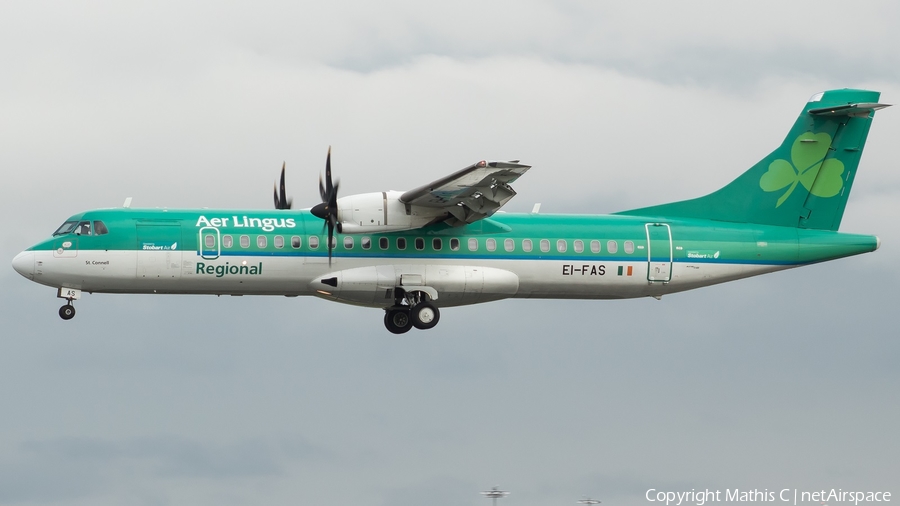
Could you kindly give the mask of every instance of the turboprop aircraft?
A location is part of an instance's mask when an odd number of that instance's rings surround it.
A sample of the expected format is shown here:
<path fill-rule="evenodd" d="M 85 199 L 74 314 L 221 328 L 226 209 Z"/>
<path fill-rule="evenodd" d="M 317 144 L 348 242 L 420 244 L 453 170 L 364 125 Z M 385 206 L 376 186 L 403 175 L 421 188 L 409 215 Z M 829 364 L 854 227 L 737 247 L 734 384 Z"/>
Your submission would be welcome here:
<path fill-rule="evenodd" d="M 383 309 L 385 327 L 394 334 L 436 326 L 443 308 L 513 298 L 607 299 L 654 297 L 776 271 L 873 251 L 881 245 L 877 236 L 837 233 L 874 114 L 887 105 L 878 103 L 880 92 L 844 89 L 818 93 L 809 100 L 781 145 L 724 188 L 699 198 L 605 215 L 494 214 L 516 194 L 511 185 L 531 167 L 515 161 L 482 161 L 414 190 L 379 192 L 338 197 L 339 185 L 332 180 L 330 148 L 326 161 L 325 181 L 319 183 L 322 202 L 308 210 L 294 210 L 285 194 L 283 165 L 280 187 L 275 189 L 275 210 L 132 209 L 128 200 L 123 208 L 90 210 L 70 217 L 50 237 L 17 255 L 12 262 L 16 271 L 35 282 L 57 288 L 57 297 L 68 300 L 58 313 L 66 321 L 75 315 L 74 303 L 84 292 L 181 294 L 317 296 L 330 301 Z"/>

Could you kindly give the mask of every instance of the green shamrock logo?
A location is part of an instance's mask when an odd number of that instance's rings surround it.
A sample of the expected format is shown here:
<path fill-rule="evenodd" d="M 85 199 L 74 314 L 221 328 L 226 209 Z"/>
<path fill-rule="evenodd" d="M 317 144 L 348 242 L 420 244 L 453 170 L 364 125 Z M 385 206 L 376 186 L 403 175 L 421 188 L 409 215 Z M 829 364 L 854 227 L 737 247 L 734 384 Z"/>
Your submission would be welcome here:
<path fill-rule="evenodd" d="M 791 163 L 783 159 L 777 159 L 770 164 L 767 172 L 763 174 L 759 182 L 761 188 L 768 193 L 790 187 L 776 202 L 776 209 L 789 197 L 799 182 L 816 197 L 829 198 L 838 194 L 843 186 L 842 174 L 845 168 L 841 161 L 833 158 L 824 160 L 831 145 L 831 136 L 826 133 L 815 134 L 808 132 L 801 135 L 794 141 L 791 151 Z"/>

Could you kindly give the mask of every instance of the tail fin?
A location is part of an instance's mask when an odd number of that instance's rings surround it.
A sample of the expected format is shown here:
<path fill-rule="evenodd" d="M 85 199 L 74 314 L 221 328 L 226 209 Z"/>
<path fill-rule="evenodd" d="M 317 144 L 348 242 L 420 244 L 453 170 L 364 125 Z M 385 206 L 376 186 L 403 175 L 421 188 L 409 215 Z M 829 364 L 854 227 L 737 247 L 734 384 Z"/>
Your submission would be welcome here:
<path fill-rule="evenodd" d="M 622 212 L 617 214 L 663 217 L 697 218 L 740 223 L 750 223 L 835 231 L 839 227 L 875 111 L 888 106 L 877 102 L 880 92 L 842 89 L 828 91 L 814 95 L 806 105 L 781 146 L 725 187 L 704 197 Z"/>

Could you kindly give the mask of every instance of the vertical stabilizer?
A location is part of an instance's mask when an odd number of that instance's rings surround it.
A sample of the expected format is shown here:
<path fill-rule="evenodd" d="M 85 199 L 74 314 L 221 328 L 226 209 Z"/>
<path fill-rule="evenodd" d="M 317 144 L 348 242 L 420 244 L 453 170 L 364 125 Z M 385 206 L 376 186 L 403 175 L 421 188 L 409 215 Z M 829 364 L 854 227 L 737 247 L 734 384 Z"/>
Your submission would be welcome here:
<path fill-rule="evenodd" d="M 842 89 L 828 91 L 814 95 L 806 105 L 782 144 L 770 154 L 720 190 L 700 198 L 627 211 L 618 214 L 666 217 L 698 218 L 741 223 L 750 223 L 837 231 L 839 227 L 875 111 L 888 105 L 877 103 L 880 93 L 874 91 Z"/>

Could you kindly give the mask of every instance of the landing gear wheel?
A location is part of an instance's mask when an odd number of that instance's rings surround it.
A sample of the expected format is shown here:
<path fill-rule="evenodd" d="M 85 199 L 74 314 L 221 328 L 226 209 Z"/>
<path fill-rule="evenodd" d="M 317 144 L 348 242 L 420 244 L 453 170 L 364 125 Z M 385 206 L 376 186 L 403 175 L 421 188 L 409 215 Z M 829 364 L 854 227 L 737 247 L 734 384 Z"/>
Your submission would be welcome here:
<path fill-rule="evenodd" d="M 385 312 L 384 324 L 388 331 L 395 334 L 402 334 L 407 332 L 412 328 L 412 324 L 409 311 L 400 309 L 392 309 Z"/>
<path fill-rule="evenodd" d="M 74 305 L 68 304 L 63 306 L 59 310 L 59 316 L 64 320 L 68 320 L 72 319 L 75 315 L 75 310 Z"/>
<path fill-rule="evenodd" d="M 411 309 L 410 314 L 411 319 L 414 326 L 419 329 L 424 330 L 430 329 L 438 324 L 440 317 L 440 312 L 434 305 L 429 302 L 420 302 Z"/>

